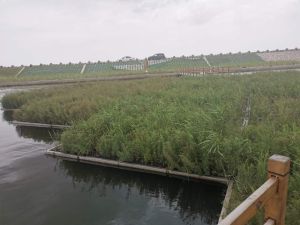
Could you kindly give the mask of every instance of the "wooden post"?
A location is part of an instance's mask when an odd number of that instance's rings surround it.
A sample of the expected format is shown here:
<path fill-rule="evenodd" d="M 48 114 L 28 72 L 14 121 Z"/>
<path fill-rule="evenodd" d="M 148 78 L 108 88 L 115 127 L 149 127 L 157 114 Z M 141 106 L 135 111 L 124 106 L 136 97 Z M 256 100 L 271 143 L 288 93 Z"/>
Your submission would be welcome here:
<path fill-rule="evenodd" d="M 271 199 L 273 195 L 275 195 L 278 186 L 278 182 L 277 178 L 273 177 L 267 180 L 264 184 L 253 193 L 243 202 L 235 209 L 225 218 L 217 225 L 244 225 L 248 223 L 250 219 L 254 217 L 259 209 L 263 207 L 269 199 Z"/>
<path fill-rule="evenodd" d="M 257 210 L 264 207 L 265 211 L 265 225 L 285 225 L 286 204 L 288 187 L 288 180 L 290 169 L 290 159 L 287 157 L 279 155 L 274 155 L 269 158 L 268 163 L 268 180 L 225 218 L 219 222 L 219 225 L 242 225 L 247 224 L 250 219 L 257 213 Z"/>
<path fill-rule="evenodd" d="M 290 169 L 290 159 L 287 157 L 278 155 L 274 155 L 269 158 L 268 165 L 268 178 L 275 177 L 279 180 L 278 185 L 277 193 L 266 203 L 265 208 L 265 219 L 266 221 L 270 219 L 274 220 L 275 224 L 278 225 L 285 225 L 286 204 L 288 187 L 288 180 Z"/>

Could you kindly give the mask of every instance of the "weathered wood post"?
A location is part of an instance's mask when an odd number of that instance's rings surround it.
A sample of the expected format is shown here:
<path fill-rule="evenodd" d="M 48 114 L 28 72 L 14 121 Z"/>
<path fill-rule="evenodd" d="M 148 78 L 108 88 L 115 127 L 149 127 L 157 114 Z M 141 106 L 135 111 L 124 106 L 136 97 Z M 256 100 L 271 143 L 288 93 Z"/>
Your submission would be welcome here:
<path fill-rule="evenodd" d="M 279 155 L 274 155 L 269 158 L 268 165 L 268 178 L 275 177 L 279 180 L 278 181 L 277 193 L 266 203 L 265 208 L 265 219 L 266 221 L 270 219 L 274 220 L 275 224 L 278 225 L 285 225 L 286 204 L 288 188 L 288 181 L 290 169 L 290 159 L 287 157 Z"/>
<path fill-rule="evenodd" d="M 259 209 L 264 208 L 265 216 L 265 225 L 285 225 L 286 203 L 287 199 L 288 185 L 288 180 L 290 169 L 290 158 L 284 156 L 278 155 L 274 155 L 269 158 L 268 163 L 268 180 L 253 193 L 243 202 L 236 208 L 225 218 L 219 222 L 219 225 L 244 225 L 248 223 L 250 219 L 254 217 Z"/>

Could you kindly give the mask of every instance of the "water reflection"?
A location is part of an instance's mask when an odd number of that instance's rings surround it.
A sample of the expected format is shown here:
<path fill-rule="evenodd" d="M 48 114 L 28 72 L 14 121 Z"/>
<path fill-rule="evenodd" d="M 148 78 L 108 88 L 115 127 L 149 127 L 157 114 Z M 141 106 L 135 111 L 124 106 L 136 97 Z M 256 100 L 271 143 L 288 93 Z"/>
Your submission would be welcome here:
<path fill-rule="evenodd" d="M 3 113 L 3 119 L 4 121 L 8 121 L 8 122 L 13 120 L 13 111 L 11 110 L 4 110 Z"/>
<path fill-rule="evenodd" d="M 58 164 L 59 169 L 65 171 L 66 177 L 72 177 L 74 188 L 78 187 L 83 192 L 91 192 L 96 191 L 99 197 L 105 197 L 108 190 L 115 190 L 126 189 L 126 199 L 131 198 L 132 192 L 138 191 L 139 195 L 149 196 L 154 198 L 161 199 L 168 208 L 179 213 L 180 217 L 185 224 L 194 224 L 195 220 L 203 222 L 200 224 L 217 224 L 218 215 L 221 210 L 221 203 L 224 197 L 225 187 L 207 184 L 190 182 L 155 175 L 151 175 L 117 170 L 118 169 L 106 168 L 60 160 L 59 159 Z"/>
<path fill-rule="evenodd" d="M 59 139 L 59 135 L 60 135 L 62 131 L 58 129 L 39 128 L 31 127 L 20 126 L 16 126 L 16 130 L 19 137 L 27 138 L 28 139 L 32 139 L 36 142 L 42 142 L 50 144 L 51 143 Z"/>
<path fill-rule="evenodd" d="M 17 126 L 16 126 L 15 128 L 17 133 L 19 137 L 21 137 L 34 140 L 36 142 L 42 142 L 50 144 L 51 143 L 56 140 L 58 140 L 59 137 L 62 132 L 60 129 L 39 128 L 35 127 Z M 2 111 L 2 117 L 3 121 L 5 121 L 9 123 L 14 120 L 13 119 L 13 115 L 14 111 L 12 110 L 6 110 Z"/>

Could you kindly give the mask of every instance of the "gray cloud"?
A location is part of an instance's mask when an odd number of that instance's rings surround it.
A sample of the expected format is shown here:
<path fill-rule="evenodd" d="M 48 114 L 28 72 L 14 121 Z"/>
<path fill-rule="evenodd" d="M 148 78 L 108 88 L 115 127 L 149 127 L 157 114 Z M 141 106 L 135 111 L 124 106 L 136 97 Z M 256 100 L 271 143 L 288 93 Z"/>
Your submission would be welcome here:
<path fill-rule="evenodd" d="M 251 1 L 245 0 L 112 0 L 108 1 L 100 0 L 50 0 L 46 1 L 34 0 L 0 0 L 0 65 L 60 62 L 117 59 L 125 55 L 143 58 L 156 52 L 165 52 L 168 56 L 179 55 L 243 51 L 261 49 L 268 49 L 300 47 L 300 34 L 299 30 L 300 20 L 299 10 L 300 6 L 300 0 L 255 0 Z"/>

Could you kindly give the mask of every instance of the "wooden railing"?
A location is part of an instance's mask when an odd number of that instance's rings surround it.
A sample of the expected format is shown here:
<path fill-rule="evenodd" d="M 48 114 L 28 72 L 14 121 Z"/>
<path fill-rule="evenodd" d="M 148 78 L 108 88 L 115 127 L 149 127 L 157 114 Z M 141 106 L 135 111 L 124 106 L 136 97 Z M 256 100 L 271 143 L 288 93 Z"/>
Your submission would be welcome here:
<path fill-rule="evenodd" d="M 290 169 L 290 159 L 287 157 L 278 155 L 274 155 L 268 159 L 268 180 L 225 218 L 217 225 L 244 225 L 252 219 L 256 214 L 258 210 L 264 208 L 264 225 L 284 225 L 285 223 L 286 203 L 288 187 L 288 180 Z"/>

